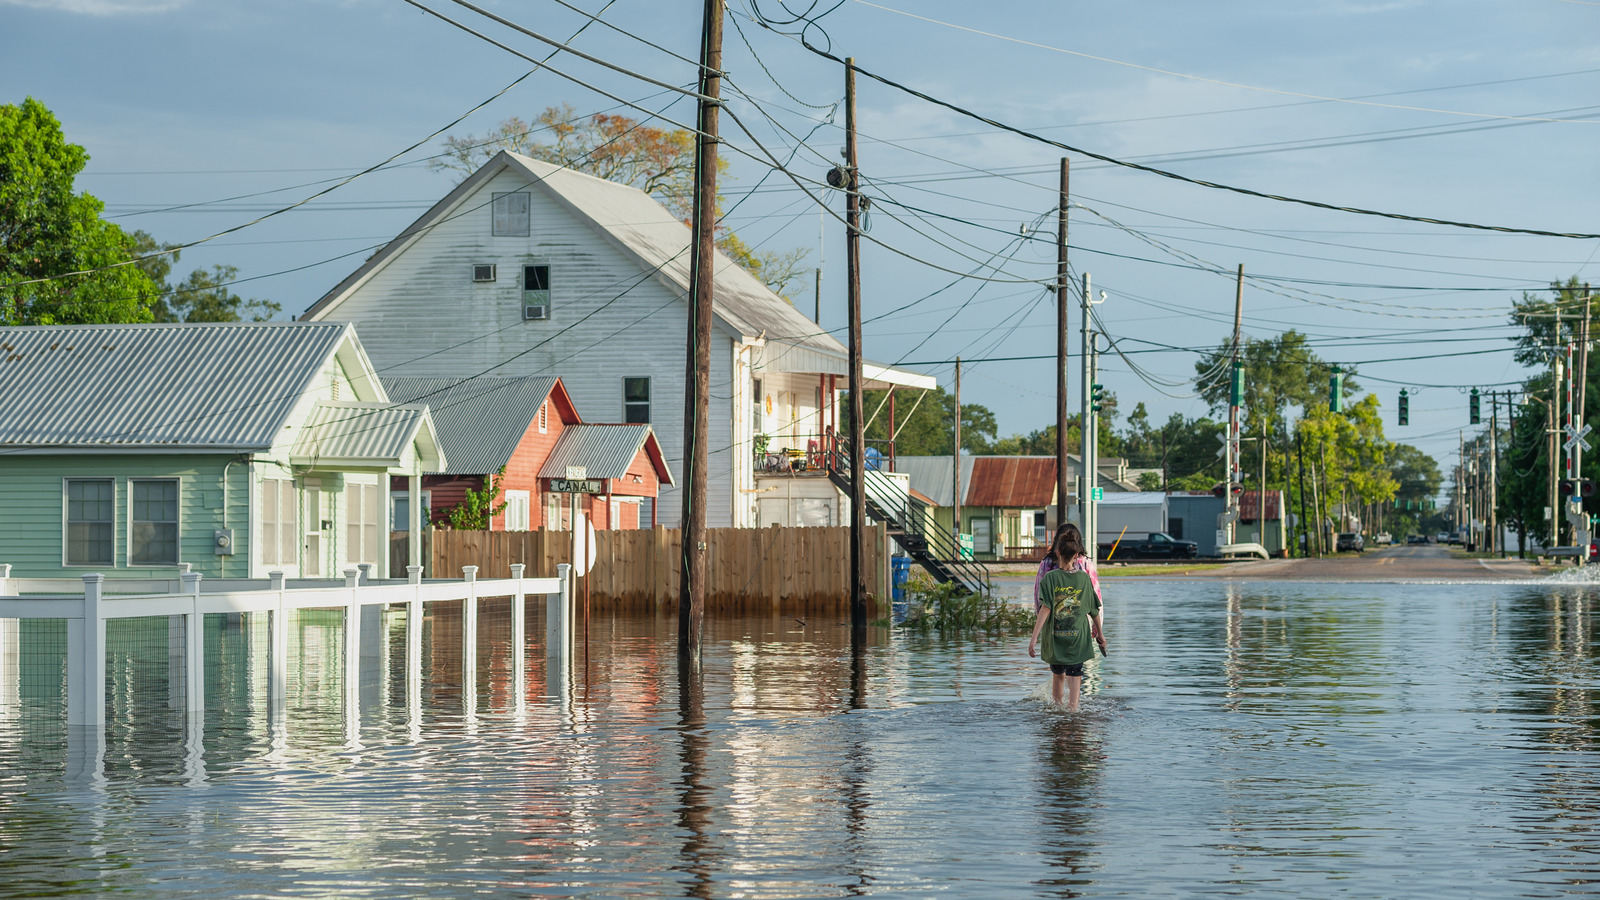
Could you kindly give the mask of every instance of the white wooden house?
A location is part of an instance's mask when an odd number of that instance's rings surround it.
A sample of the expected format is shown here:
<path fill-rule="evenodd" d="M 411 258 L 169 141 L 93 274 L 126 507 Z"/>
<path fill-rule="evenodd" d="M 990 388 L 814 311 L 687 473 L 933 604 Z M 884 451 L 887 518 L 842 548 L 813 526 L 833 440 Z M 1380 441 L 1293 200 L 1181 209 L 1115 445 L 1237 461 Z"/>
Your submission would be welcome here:
<path fill-rule="evenodd" d="M 382 375 L 449 377 L 559 375 L 586 422 L 651 423 L 673 471 L 682 472 L 690 251 L 689 228 L 643 191 L 504 151 L 476 171 L 305 312 L 304 320 L 356 322 L 367 352 Z M 719 253 L 716 268 L 709 433 L 708 526 L 763 525 L 759 496 L 777 492 L 763 480 L 804 475 L 806 450 L 836 421 L 835 399 L 848 380 L 846 347 L 736 264 Z M 932 389 L 932 377 L 871 363 L 866 367 L 867 387 Z M 662 487 L 657 521 L 671 528 L 680 519 L 682 500 L 677 488 Z M 806 478 L 806 490 L 826 500 L 839 522 L 839 496 L 824 477 Z"/>

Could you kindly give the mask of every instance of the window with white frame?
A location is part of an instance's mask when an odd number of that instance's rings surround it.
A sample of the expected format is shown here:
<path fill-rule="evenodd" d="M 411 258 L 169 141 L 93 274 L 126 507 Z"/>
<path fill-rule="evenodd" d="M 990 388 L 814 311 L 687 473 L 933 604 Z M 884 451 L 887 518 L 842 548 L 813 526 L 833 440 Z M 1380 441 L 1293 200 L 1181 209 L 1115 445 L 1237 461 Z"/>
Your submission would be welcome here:
<path fill-rule="evenodd" d="M 352 482 L 346 484 L 346 557 L 350 563 L 376 563 L 379 558 L 379 524 L 382 520 L 378 485 Z"/>
<path fill-rule="evenodd" d="M 623 379 L 624 407 L 624 422 L 630 424 L 649 424 L 651 420 L 650 415 L 650 377 L 628 377 Z"/>
<path fill-rule="evenodd" d="M 493 193 L 492 204 L 492 236 L 530 236 L 530 194 L 526 192 L 498 193 Z"/>
<path fill-rule="evenodd" d="M 296 498 L 293 480 L 268 478 L 262 480 L 261 520 L 262 561 L 264 565 L 277 566 L 295 565 L 297 558 L 297 535 Z"/>
<path fill-rule="evenodd" d="M 546 502 L 544 528 L 553 531 L 565 530 L 563 526 L 563 515 L 566 508 L 564 502 L 566 495 L 552 492 L 546 494 Z"/>
<path fill-rule="evenodd" d="M 64 563 L 69 566 L 110 566 L 114 564 L 115 548 L 115 504 L 116 485 L 113 478 L 98 479 L 66 479 L 64 489 L 65 521 L 65 544 Z"/>
<path fill-rule="evenodd" d="M 506 531 L 527 531 L 530 527 L 530 492 L 525 490 L 509 490 L 505 492 L 504 527 Z"/>
<path fill-rule="evenodd" d="M 392 530 L 399 531 L 409 531 L 410 525 L 410 503 L 408 494 L 391 493 L 392 517 Z M 422 495 L 422 503 L 421 526 L 425 529 L 429 527 L 431 522 L 431 491 L 423 490 Z"/>
<path fill-rule="evenodd" d="M 178 479 L 133 479 L 129 481 L 132 506 L 129 565 L 176 565 L 179 560 L 179 492 L 180 483 Z"/>
<path fill-rule="evenodd" d="M 320 480 L 306 479 L 303 484 L 303 496 L 305 513 L 304 560 L 304 575 L 308 577 L 320 577 L 323 572 L 323 559 L 322 542 L 323 534 L 321 517 L 323 510 Z"/>

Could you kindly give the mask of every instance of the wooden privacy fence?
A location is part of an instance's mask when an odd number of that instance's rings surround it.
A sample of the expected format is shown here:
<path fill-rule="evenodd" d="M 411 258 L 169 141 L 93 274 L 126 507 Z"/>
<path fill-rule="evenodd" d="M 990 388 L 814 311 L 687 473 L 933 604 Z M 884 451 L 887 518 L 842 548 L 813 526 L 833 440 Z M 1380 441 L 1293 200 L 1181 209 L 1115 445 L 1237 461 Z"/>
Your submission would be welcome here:
<path fill-rule="evenodd" d="M 781 528 L 707 529 L 706 610 L 726 612 L 768 610 L 780 612 L 829 611 L 849 609 L 849 527 Z M 607 602 L 631 608 L 676 608 L 680 574 L 680 530 L 596 531 L 596 564 L 586 579 L 590 602 Z M 423 536 L 429 577 L 458 577 L 464 565 L 478 565 L 480 578 L 508 578 L 512 563 L 526 564 L 529 578 L 555 574 L 557 564 L 571 562 L 572 534 L 567 531 L 489 532 L 433 529 Z M 884 526 L 869 527 L 865 550 L 868 590 L 886 610 L 889 579 Z M 391 533 L 391 572 L 404 572 L 408 547 L 406 532 Z"/>

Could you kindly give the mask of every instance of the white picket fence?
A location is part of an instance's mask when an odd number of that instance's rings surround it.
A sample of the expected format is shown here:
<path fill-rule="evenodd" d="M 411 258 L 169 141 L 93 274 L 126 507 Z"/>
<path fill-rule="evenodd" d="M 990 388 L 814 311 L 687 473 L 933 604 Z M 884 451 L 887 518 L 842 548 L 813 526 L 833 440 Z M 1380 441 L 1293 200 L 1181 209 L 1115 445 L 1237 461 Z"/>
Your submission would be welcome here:
<path fill-rule="evenodd" d="M 512 682 L 516 697 L 525 695 L 526 596 L 545 594 L 547 671 L 553 680 L 564 678 L 570 669 L 574 617 L 568 565 L 559 565 L 557 577 L 523 578 L 523 565 L 512 565 L 513 578 L 477 580 L 477 566 L 465 566 L 461 581 L 421 581 L 421 566 L 409 566 L 407 581 L 370 582 L 365 576 L 366 567 L 346 569 L 343 584 L 301 580 L 291 584 L 277 571 L 268 580 L 230 579 L 204 583 L 200 573 L 185 573 L 177 579 L 135 580 L 107 579 L 101 574 L 86 574 L 80 579 L 11 579 L 9 565 L 0 564 L 0 641 L 19 619 L 64 619 L 67 637 L 66 684 L 67 724 L 78 726 L 105 725 L 107 649 L 105 623 L 110 619 L 166 615 L 183 620 L 184 709 L 195 716 L 205 711 L 203 618 L 206 614 L 268 612 L 268 702 L 276 706 L 283 703 L 288 665 L 287 614 L 295 609 L 344 609 L 344 702 L 351 709 L 358 704 L 363 606 L 404 605 L 407 655 L 411 662 L 420 658 L 424 604 L 440 602 L 462 602 L 464 678 L 471 679 L 476 670 L 478 603 L 481 598 L 511 597 Z M 407 665 L 407 700 L 413 702 L 421 695 L 421 668 L 413 662 Z M 0 689 L 16 687 L 5 682 L 20 678 L 17 668 L 0 664 Z"/>

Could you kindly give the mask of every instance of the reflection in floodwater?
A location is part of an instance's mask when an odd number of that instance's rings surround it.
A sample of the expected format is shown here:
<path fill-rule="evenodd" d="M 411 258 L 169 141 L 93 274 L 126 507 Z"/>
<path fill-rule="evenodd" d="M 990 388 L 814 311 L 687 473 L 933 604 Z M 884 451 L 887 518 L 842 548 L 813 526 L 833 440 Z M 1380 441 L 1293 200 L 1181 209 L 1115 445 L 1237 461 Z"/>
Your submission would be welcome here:
<path fill-rule="evenodd" d="M 207 619 L 207 711 L 196 719 L 173 707 L 166 623 L 128 625 L 108 674 L 109 726 L 72 732 L 37 712 L 48 688 L 36 676 L 0 702 L 0 897 L 77 893 L 159 898 L 214 895 L 736 897 L 842 896 L 1115 897 L 1213 893 L 1325 897 L 1330 883 L 1348 895 L 1546 897 L 1600 893 L 1600 783 L 1594 605 L 1600 589 L 1578 585 L 1294 585 L 1108 581 L 1113 655 L 1092 663 L 1082 713 L 1069 715 L 1030 699 L 1049 676 L 1024 654 L 1025 636 L 923 637 L 873 631 L 871 645 L 853 648 L 846 616 L 754 617 L 708 620 L 700 665 L 679 668 L 675 617 L 593 614 L 587 663 L 546 667 L 537 615 L 529 617 L 530 648 L 512 649 L 507 605 L 484 600 L 475 637 L 448 604 L 413 624 L 398 607 L 371 621 L 373 654 L 350 665 L 341 618 L 310 613 L 293 627 L 283 685 L 272 681 L 256 617 Z M 528 663 L 519 691 L 513 652 Z"/>

